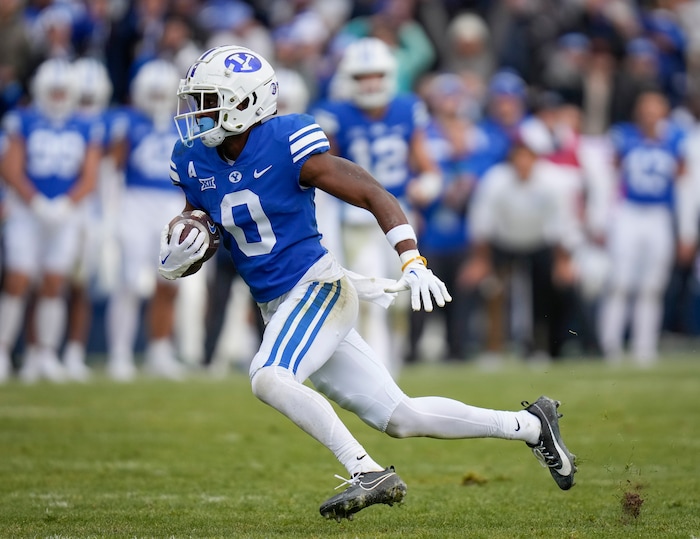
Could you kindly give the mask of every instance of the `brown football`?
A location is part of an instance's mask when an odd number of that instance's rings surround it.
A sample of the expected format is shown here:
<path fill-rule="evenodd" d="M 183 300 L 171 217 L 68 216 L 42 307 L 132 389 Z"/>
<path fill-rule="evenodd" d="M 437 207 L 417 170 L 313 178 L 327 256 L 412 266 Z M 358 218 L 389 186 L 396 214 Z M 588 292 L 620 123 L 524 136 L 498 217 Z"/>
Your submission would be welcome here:
<path fill-rule="evenodd" d="M 193 228 L 196 228 L 206 235 L 204 256 L 190 267 L 182 276 L 187 276 L 197 272 L 202 267 L 203 263 L 213 257 L 217 250 L 221 240 L 221 236 L 217 225 L 208 214 L 201 210 L 197 209 L 183 212 L 171 220 L 169 224 L 169 239 L 175 226 L 181 223 L 186 224 L 179 238 L 179 242 L 182 242 L 189 234 Z"/>

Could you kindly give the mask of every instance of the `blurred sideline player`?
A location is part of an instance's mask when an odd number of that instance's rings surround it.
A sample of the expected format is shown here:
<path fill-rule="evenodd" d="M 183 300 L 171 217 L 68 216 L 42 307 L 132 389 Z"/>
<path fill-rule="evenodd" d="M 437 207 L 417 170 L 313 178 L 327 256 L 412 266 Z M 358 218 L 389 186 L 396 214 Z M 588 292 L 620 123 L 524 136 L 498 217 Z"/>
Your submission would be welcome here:
<path fill-rule="evenodd" d="M 669 105 L 666 97 L 658 91 L 646 91 L 637 98 L 634 124 L 617 124 L 611 131 L 620 188 L 620 198 L 610 229 L 607 243 L 613 269 L 602 305 L 599 330 L 602 350 L 610 362 L 615 363 L 622 359 L 625 332 L 628 320 L 628 305 L 632 303 L 630 336 L 632 357 L 639 366 L 649 366 L 657 360 L 663 305 L 663 295 L 670 277 L 675 249 L 674 242 L 674 183 L 684 176 L 683 132 L 669 120 Z"/>
<path fill-rule="evenodd" d="M 440 274 L 448 288 L 453 291 L 453 301 L 446 305 L 438 314 L 445 330 L 445 348 L 442 360 L 464 360 L 466 355 L 467 336 L 469 328 L 468 296 L 457 283 L 459 270 L 468 255 L 467 206 L 479 172 L 474 166 L 479 153 L 483 151 L 484 138 L 470 119 L 474 103 L 462 78 L 453 74 L 439 74 L 426 83 L 424 98 L 428 107 L 431 119 L 426 131 L 427 142 L 430 152 L 440 167 L 444 186 L 438 198 L 419 212 L 418 239 L 422 250 L 429 259 L 434 270 Z M 419 344 L 429 315 L 421 311 L 414 311 L 410 317 L 410 344 L 406 362 L 416 362 L 419 358 Z"/>
<path fill-rule="evenodd" d="M 134 351 L 141 312 L 141 300 L 148 298 L 147 327 L 147 348 L 145 358 L 145 368 L 150 374 L 171 379 L 181 379 L 184 373 L 182 364 L 177 361 L 173 342 L 174 314 L 178 286 L 157 275 L 153 252 L 157 252 L 163 220 L 168 221 L 182 209 L 182 194 L 171 183 L 168 166 L 170 153 L 178 137 L 172 118 L 177 104 L 176 92 L 179 76 L 172 64 L 163 60 L 154 60 L 142 65 L 131 84 L 132 106 L 123 110 L 123 139 L 116 141 L 113 148 L 115 164 L 124 171 L 124 188 L 121 194 L 117 232 L 120 245 L 121 271 L 119 281 L 112 293 L 107 310 L 108 361 L 107 374 L 116 381 L 130 381 L 136 374 Z"/>
<path fill-rule="evenodd" d="M 425 135 L 428 116 L 424 103 L 412 94 L 396 95 L 396 61 L 388 45 L 377 38 L 362 38 L 348 45 L 341 58 L 333 84 L 336 100 L 320 104 L 312 112 L 330 139 L 332 153 L 355 162 L 377 179 L 407 209 L 424 206 L 432 202 L 440 193 L 441 179 L 438 168 L 428 151 Z M 347 268 L 359 274 L 383 277 L 397 277 L 391 261 L 394 256 L 369 211 L 342 203 L 340 210 L 342 229 L 342 258 Z M 395 373 L 401 364 L 391 340 L 392 330 L 387 311 L 376 305 L 361 305 L 358 330 L 380 357 Z"/>
<path fill-rule="evenodd" d="M 99 60 L 87 57 L 76 60 L 73 65 L 75 79 L 79 90 L 77 106 L 77 114 L 89 122 L 101 123 L 105 137 L 103 141 L 103 157 L 100 164 L 96 190 L 88 197 L 82 216 L 80 255 L 70 281 L 68 323 L 65 346 L 62 359 L 69 377 L 75 380 L 82 381 L 89 379 L 90 372 L 85 362 L 87 341 L 89 333 L 92 307 L 89 289 L 98 268 L 100 250 L 104 237 L 105 217 L 111 202 L 106 194 L 113 192 L 117 179 L 111 159 L 108 154 L 111 131 L 110 112 L 108 108 L 112 93 L 112 85 L 106 68 Z"/>
<path fill-rule="evenodd" d="M 84 199 L 94 190 L 101 154 L 102 129 L 99 125 L 85 121 L 74 114 L 77 96 L 73 67 L 66 61 L 54 59 L 45 62 L 38 69 L 31 88 L 34 107 L 7 113 L 5 127 L 9 138 L 8 147 L 3 163 L 3 174 L 11 189 L 8 193 L 8 217 L 5 233 L 7 260 L 7 271 L 0 303 L 0 366 L 8 363 L 11 349 L 19 335 L 24 317 L 26 296 L 34 283 L 38 284 L 36 308 L 31 321 L 37 345 L 28 347 L 19 376 L 28 383 L 43 378 L 61 382 L 67 376 L 57 356 L 66 325 L 66 304 L 64 296 L 67 279 L 77 260 L 80 248 L 80 214 Z"/>

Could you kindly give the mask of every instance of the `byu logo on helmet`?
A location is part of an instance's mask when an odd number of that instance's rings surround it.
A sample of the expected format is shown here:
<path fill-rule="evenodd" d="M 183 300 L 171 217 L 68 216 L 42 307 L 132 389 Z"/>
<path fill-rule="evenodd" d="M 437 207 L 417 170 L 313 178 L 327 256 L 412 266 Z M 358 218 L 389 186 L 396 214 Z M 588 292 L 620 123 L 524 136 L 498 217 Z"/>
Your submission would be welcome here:
<path fill-rule="evenodd" d="M 252 54 L 239 52 L 227 57 L 224 61 L 224 65 L 235 72 L 254 72 L 259 70 L 262 66 L 261 60 Z"/>

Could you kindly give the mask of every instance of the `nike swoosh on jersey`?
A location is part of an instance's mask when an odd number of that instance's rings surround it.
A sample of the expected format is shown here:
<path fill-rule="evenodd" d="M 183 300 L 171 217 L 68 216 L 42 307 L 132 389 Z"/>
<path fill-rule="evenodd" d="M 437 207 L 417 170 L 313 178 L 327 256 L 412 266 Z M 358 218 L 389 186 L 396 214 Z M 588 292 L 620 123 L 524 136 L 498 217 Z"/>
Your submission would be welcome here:
<path fill-rule="evenodd" d="M 515 418 L 517 426 L 517 428 L 515 430 L 516 432 L 520 430 L 521 428 L 520 424 L 517 418 Z"/>
<path fill-rule="evenodd" d="M 256 169 L 254 170 L 253 175 L 255 179 L 258 179 L 259 178 L 272 168 L 273 165 L 269 165 L 269 166 L 259 171 Z"/>

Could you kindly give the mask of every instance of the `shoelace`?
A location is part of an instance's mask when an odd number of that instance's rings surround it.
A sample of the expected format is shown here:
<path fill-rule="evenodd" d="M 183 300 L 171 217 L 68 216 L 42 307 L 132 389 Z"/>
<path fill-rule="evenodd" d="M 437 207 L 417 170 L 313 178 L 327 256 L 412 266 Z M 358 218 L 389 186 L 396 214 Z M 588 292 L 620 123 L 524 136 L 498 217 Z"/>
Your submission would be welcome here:
<path fill-rule="evenodd" d="M 553 468 L 558 466 L 561 464 L 557 456 L 547 451 L 544 443 L 541 440 L 538 445 L 531 447 L 533 453 L 544 468 L 549 467 Z M 530 407 L 530 402 L 523 400 L 520 404 L 525 408 Z M 557 413 L 557 418 L 562 418 L 563 414 Z"/>
<path fill-rule="evenodd" d="M 348 486 L 352 486 L 358 484 L 360 480 L 360 474 L 358 474 L 349 479 L 347 479 L 337 474 L 334 474 L 334 476 L 342 481 L 342 483 L 335 487 L 335 491 L 336 490 L 347 485 Z"/>
<path fill-rule="evenodd" d="M 531 448 L 533 453 L 537 459 L 543 467 L 557 467 L 560 463 L 558 458 L 554 455 L 546 450 L 544 443 L 540 442 L 538 445 Z"/>

